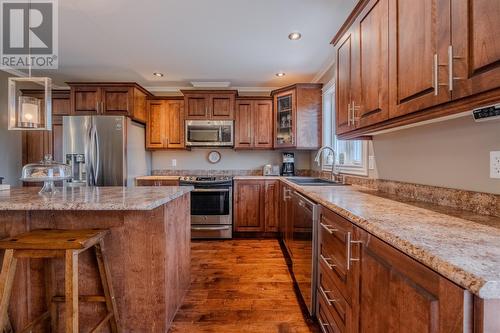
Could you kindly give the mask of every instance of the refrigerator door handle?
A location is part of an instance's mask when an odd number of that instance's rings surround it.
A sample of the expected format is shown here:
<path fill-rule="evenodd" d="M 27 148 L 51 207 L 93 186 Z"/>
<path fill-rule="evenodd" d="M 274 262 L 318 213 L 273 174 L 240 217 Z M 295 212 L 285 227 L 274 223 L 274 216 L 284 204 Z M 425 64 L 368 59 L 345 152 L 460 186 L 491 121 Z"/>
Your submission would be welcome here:
<path fill-rule="evenodd" d="M 86 141 L 86 154 L 85 158 L 87 173 L 87 185 L 89 186 L 93 186 L 94 179 L 93 160 L 93 127 L 91 124 L 88 129 Z"/>
<path fill-rule="evenodd" d="M 100 169 L 100 150 L 99 137 L 97 129 L 94 126 L 94 143 L 95 151 L 94 149 L 95 157 L 95 168 L 94 166 L 95 172 L 95 185 L 97 185 Z"/>

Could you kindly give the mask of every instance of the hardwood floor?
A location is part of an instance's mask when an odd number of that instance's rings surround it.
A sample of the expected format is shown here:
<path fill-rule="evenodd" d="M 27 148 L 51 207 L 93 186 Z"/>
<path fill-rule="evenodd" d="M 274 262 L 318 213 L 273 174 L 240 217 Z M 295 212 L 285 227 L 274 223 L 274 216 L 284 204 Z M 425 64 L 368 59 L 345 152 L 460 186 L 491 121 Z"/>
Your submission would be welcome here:
<path fill-rule="evenodd" d="M 310 319 L 305 319 L 295 293 L 290 275 L 278 241 L 274 240 L 229 240 L 227 241 L 200 241 L 192 243 L 192 273 L 190 290 L 176 316 L 169 332 L 176 332 L 261 333 L 298 333 L 320 332 Z"/>

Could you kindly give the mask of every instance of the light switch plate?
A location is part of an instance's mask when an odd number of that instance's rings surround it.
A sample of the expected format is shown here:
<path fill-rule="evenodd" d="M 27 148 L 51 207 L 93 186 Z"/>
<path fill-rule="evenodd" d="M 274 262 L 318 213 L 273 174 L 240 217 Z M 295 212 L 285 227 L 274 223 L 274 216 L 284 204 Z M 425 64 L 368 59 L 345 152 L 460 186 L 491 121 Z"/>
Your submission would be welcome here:
<path fill-rule="evenodd" d="M 490 178 L 495 178 L 500 179 L 500 151 L 494 151 L 490 152 Z"/>

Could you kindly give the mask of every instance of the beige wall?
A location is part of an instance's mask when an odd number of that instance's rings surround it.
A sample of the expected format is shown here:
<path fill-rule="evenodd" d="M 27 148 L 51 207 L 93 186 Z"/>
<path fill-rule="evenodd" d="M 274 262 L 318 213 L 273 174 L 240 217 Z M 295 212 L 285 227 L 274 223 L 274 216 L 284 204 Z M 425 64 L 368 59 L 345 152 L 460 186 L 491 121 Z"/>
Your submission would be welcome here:
<path fill-rule="evenodd" d="M 500 151 L 500 121 L 494 121 L 475 123 L 470 116 L 462 118 L 421 126 L 381 135 L 375 136 L 373 140 L 374 153 L 376 158 L 378 178 L 460 189 L 500 194 L 500 179 L 489 179 L 489 151 Z"/>
<path fill-rule="evenodd" d="M 21 132 L 15 131 L 8 131 L 7 128 L 8 124 L 7 99 L 7 79 L 10 75 L 0 70 L 0 176 L 5 178 L 4 182 L 13 185 L 18 185 L 22 164 L 21 166 L 22 161 Z"/>
<path fill-rule="evenodd" d="M 152 156 L 152 166 L 153 170 L 163 169 L 192 170 L 208 169 L 219 170 L 231 169 L 236 170 L 249 170 L 261 168 L 266 164 L 276 164 L 281 165 L 282 161 L 282 156 L 280 151 L 257 150 L 253 151 L 237 151 L 230 149 L 194 149 L 191 151 L 162 151 L 154 152 Z M 296 168 L 301 169 L 310 169 L 310 152 L 303 151 L 295 152 Z M 221 154 L 221 161 L 216 164 L 211 164 L 207 159 L 207 154 L 213 150 L 218 150 Z M 172 167 L 172 159 L 177 159 L 177 167 Z"/>

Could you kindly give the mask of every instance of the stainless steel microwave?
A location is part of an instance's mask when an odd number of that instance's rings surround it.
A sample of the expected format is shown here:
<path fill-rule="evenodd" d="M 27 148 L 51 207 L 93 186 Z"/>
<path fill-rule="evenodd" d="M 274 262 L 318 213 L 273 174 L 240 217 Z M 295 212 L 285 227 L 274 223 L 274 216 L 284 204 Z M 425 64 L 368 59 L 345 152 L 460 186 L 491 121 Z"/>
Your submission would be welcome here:
<path fill-rule="evenodd" d="M 201 120 L 188 120 L 185 122 L 186 132 L 186 146 L 195 147 L 232 147 L 234 144 L 234 125 L 233 121 Z"/>

